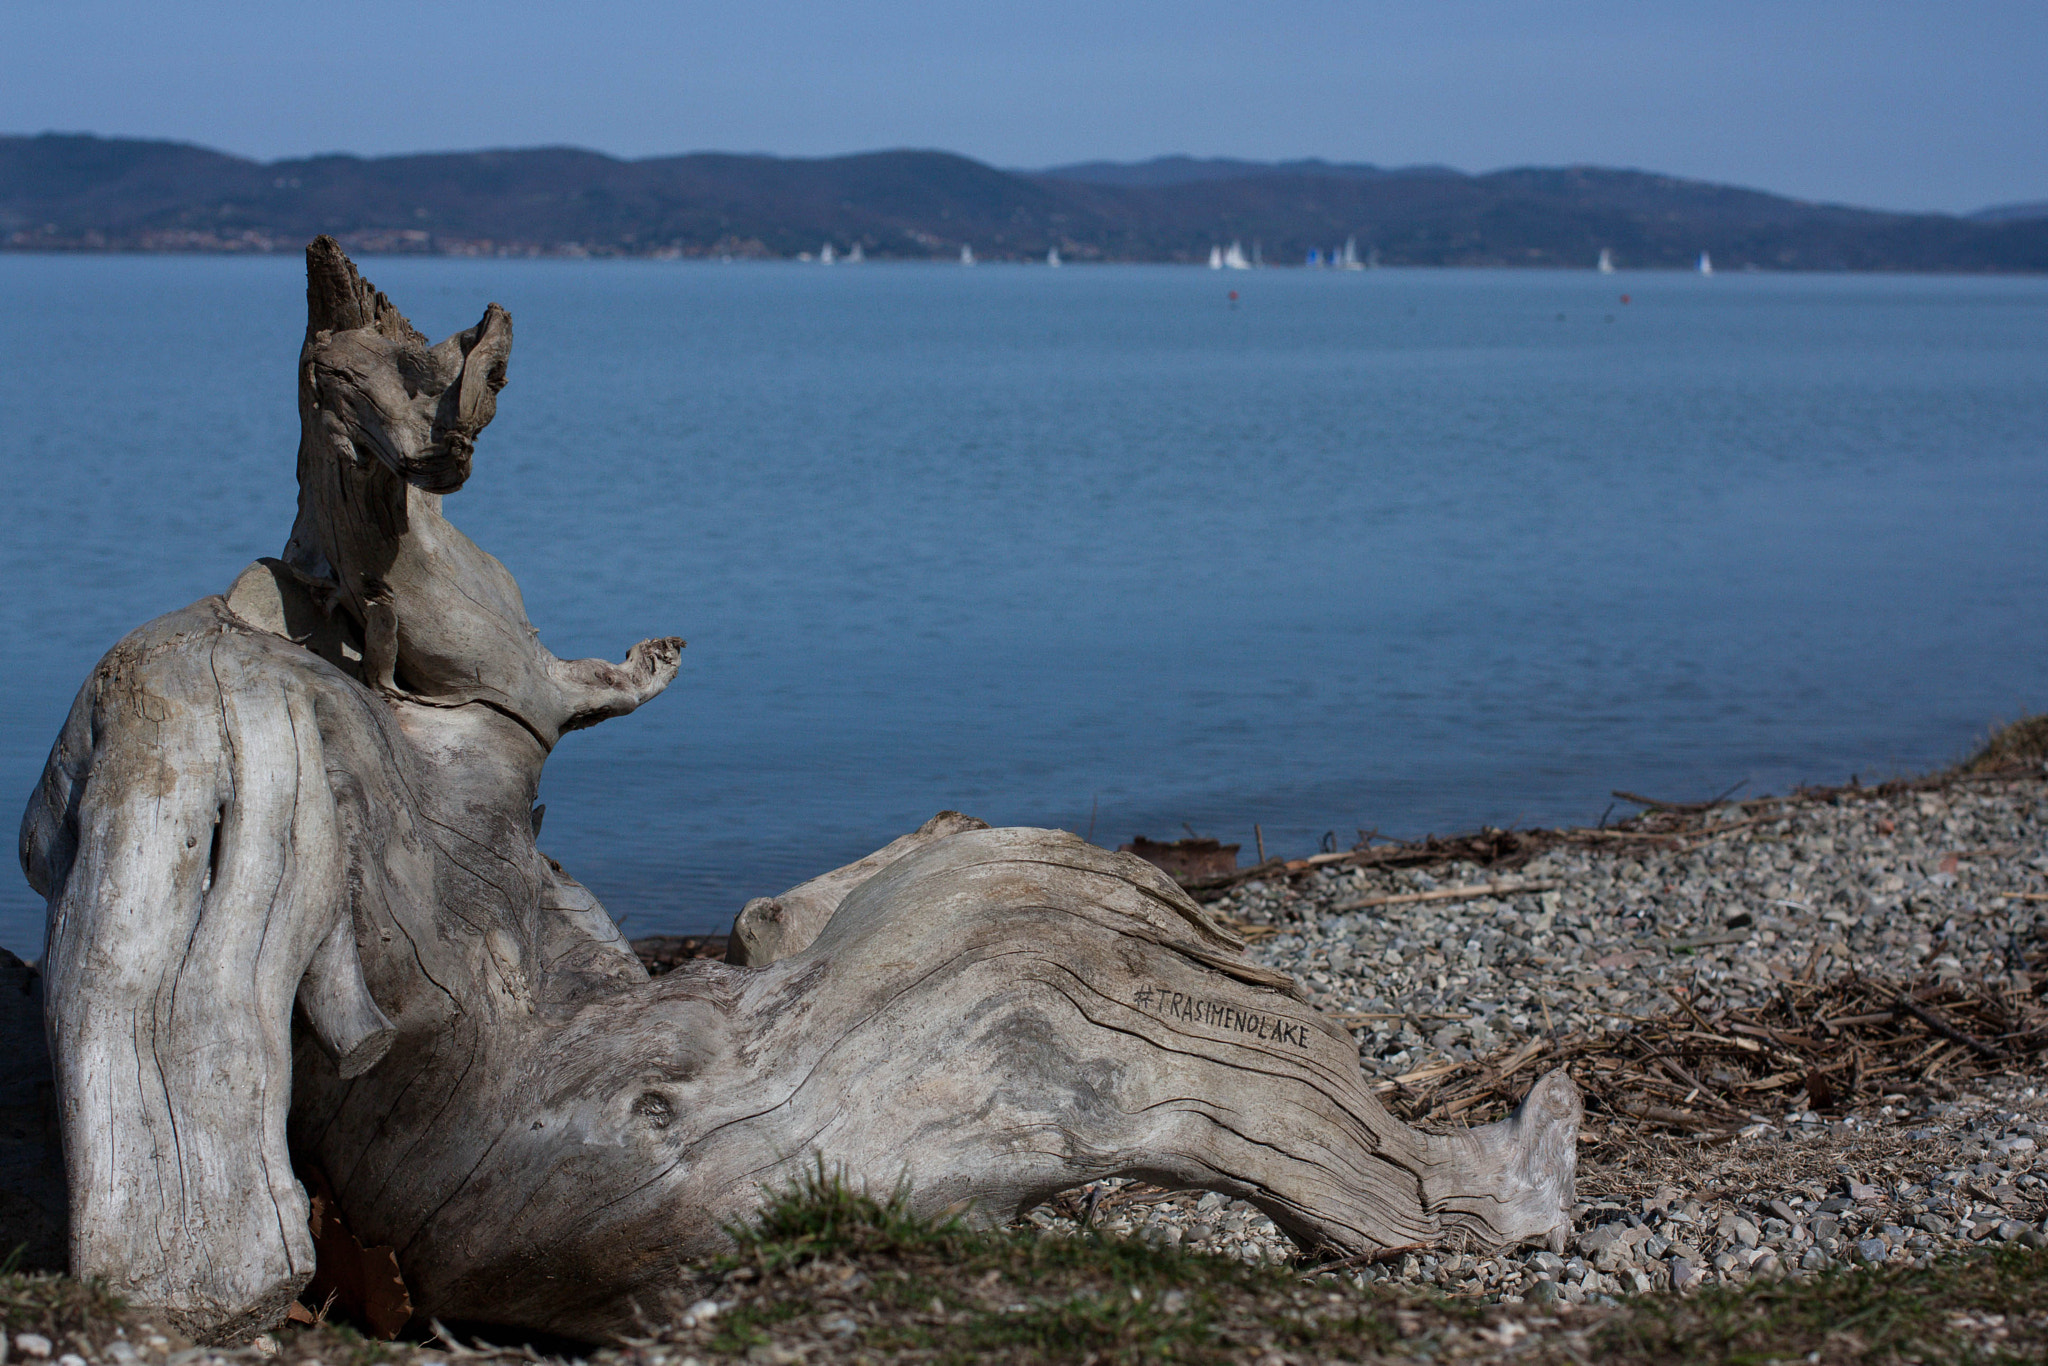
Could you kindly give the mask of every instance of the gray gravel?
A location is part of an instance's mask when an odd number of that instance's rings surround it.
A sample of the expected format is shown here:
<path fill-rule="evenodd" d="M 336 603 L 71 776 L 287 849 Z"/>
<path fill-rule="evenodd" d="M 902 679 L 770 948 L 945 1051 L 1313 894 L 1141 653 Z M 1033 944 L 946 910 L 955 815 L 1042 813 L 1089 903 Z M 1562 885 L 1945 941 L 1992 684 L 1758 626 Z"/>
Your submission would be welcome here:
<path fill-rule="evenodd" d="M 1553 1031 L 1610 1032 L 1671 1008 L 1674 988 L 1717 1007 L 1749 1007 L 1782 980 L 1850 971 L 1893 980 L 2022 978 L 2048 937 L 2048 784 L 2041 775 L 1890 795 L 1723 806 L 1708 824 L 1736 827 L 1682 846 L 1592 834 L 1505 875 L 1462 863 L 1402 872 L 1344 869 L 1239 888 L 1213 909 L 1277 932 L 1253 945 L 1251 956 L 1301 976 L 1325 1009 L 1348 1014 L 1361 1043 L 1361 1070 L 1387 1090 L 1393 1078 Z M 1945 1095 L 1893 1094 L 1857 1113 L 1824 1118 L 1799 1106 L 1756 1115 L 1734 1140 L 1716 1145 L 1674 1142 L 1623 1163 L 1582 1165 L 1576 1236 L 1564 1255 L 1526 1250 L 1496 1256 L 1412 1255 L 1350 1275 L 1434 1283 L 1455 1294 L 1502 1299 L 1568 1300 L 1810 1272 L 1840 1263 L 1921 1261 L 1968 1244 L 2014 1241 L 2048 1247 L 2048 1076 L 2006 1075 Z M 1106 1201 L 1103 1229 L 1248 1259 L 1286 1260 L 1293 1246 L 1253 1207 L 1214 1195 Z M 1542 893 L 1340 911 L 1355 898 L 1487 883 L 1505 879 L 1558 881 Z M 1030 1216 L 1041 1228 L 1066 1233 L 1074 1224 L 1045 1207 Z"/>

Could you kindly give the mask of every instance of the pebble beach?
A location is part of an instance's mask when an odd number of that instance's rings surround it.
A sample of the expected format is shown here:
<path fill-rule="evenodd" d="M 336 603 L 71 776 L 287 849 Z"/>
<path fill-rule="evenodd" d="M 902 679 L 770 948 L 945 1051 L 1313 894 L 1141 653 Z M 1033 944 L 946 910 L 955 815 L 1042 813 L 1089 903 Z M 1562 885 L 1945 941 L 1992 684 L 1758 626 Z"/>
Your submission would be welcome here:
<path fill-rule="evenodd" d="M 1462 861 L 1397 869 L 1333 866 L 1242 883 L 1209 905 L 1243 930 L 1255 960 L 1292 973 L 1355 1031 L 1363 1073 L 1390 1102 L 1430 1077 L 1480 1061 L 1542 1052 L 1544 1042 L 1571 1038 L 1591 1047 L 1679 1012 L 1764 1008 L 1784 986 L 1854 979 L 1995 989 L 2031 1003 L 2048 935 L 2048 769 L 2028 769 L 1699 808 L 1681 835 L 1570 831 L 1508 874 Z M 2048 1068 L 2017 1051 L 1996 1069 L 1936 1036 L 1931 1054 L 1824 1106 L 1796 1083 L 1751 1093 L 1746 1114 L 1714 1127 L 1620 1125 L 1590 1107 L 1582 1145 L 1574 1232 L 1563 1251 L 1415 1252 L 1335 1272 L 1352 1280 L 1432 1284 L 1453 1295 L 1509 1302 L 1598 1301 L 1631 1293 L 1808 1273 L 1844 1264 L 1919 1262 L 1986 1240 L 2048 1247 Z M 1298 1251 L 1259 1211 L 1242 1202 L 1101 1182 L 1092 1222 L 1103 1230 L 1254 1261 L 1298 1258 Z M 1074 1197 L 1029 1214 L 1049 1234 L 1069 1233 L 1090 1216 Z M 1943 1064 L 1955 1057 L 1979 1064 L 1945 1077 Z"/>

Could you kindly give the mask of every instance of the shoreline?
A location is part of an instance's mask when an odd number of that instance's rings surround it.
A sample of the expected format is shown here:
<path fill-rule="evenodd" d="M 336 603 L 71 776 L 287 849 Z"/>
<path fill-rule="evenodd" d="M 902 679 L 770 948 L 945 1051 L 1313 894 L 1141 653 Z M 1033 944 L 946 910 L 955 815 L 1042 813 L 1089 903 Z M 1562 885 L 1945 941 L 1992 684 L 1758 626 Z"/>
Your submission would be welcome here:
<path fill-rule="evenodd" d="M 1806 804 L 1889 799 L 1906 794 L 1942 791 L 1954 786 L 2017 780 L 2048 773 L 2048 759 L 2039 758 L 1972 769 L 1993 753 L 1996 739 L 1976 756 L 1952 768 L 1863 786 L 1856 778 L 1839 785 L 1799 785 L 1783 796 L 1723 797 L 1705 801 L 1667 802 L 1617 790 L 1610 795 L 1640 809 L 1618 820 L 1589 827 L 1480 827 L 1467 833 L 1407 840 L 1373 834 L 1354 848 L 1291 859 L 1276 856 L 1213 878 L 1176 877 L 1170 856 L 1158 865 L 1200 904 L 1231 903 L 1235 892 L 1253 882 L 1296 881 L 1321 872 L 1349 869 L 1396 871 L 1469 865 L 1474 900 L 1481 886 L 1508 881 L 1538 857 L 1563 847 L 1602 848 L 1655 847 L 1719 837 L 1766 823 L 1769 810 Z M 685 959 L 721 957 L 727 931 L 709 930 L 636 936 L 629 941 L 655 976 Z M 2028 751 L 2048 742 L 2048 717 L 2036 716 L 2003 728 L 1998 735 L 2018 734 Z M 1380 893 L 1397 901 L 1452 899 L 1428 887 Z M 1162 851 L 1178 847 L 1140 840 Z M 1515 888 L 1498 886 L 1495 894 L 1513 894 Z M 1252 928 L 1257 939 L 1260 922 L 1246 922 Z"/>

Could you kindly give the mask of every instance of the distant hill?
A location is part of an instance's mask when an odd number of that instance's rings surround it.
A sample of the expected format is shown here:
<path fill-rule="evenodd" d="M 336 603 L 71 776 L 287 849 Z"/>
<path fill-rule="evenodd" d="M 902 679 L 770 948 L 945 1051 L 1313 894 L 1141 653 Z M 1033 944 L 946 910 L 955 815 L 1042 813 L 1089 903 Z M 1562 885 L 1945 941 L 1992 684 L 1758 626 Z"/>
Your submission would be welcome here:
<path fill-rule="evenodd" d="M 2009 222 L 2048 219 L 2048 200 L 1992 206 L 1978 210 L 1967 216 L 1974 221 L 1985 222 Z"/>
<path fill-rule="evenodd" d="M 1394 176 L 1462 175 L 1450 168 L 1414 166 L 1391 170 L 1366 163 L 1332 163 L 1317 159 L 1270 163 L 1221 158 L 1198 159 L 1179 154 L 1133 163 L 1095 161 L 1050 168 L 1040 172 L 1020 172 L 1042 178 L 1093 184 L 1132 187 L 1156 187 L 1222 180 L 1275 177 L 1291 177 L 1373 180 Z"/>
<path fill-rule="evenodd" d="M 1439 167 L 1383 168 L 1312 161 L 1269 163 L 1171 157 L 1137 164 L 1091 163 L 1032 173 L 1003 171 L 947 152 L 902 150 L 814 160 L 704 153 L 629 161 L 566 147 L 363 158 L 335 155 L 261 163 L 181 143 L 47 134 L 0 137 L 0 247 L 44 251 L 294 251 L 322 231 L 363 253 L 788 257 L 830 243 L 877 258 L 951 258 L 966 243 L 983 259 L 1039 259 L 1054 245 L 1070 260 L 1206 261 L 1212 247 L 1239 241 L 1271 263 L 1298 263 L 1311 248 L 1328 253 L 1349 238 L 1386 265 L 1590 266 L 1604 247 L 1622 267 L 1686 267 L 1707 249 L 1721 268 L 2048 272 L 2048 220 L 1995 209 L 1978 218 L 1887 213 L 1798 201 L 1742 189 L 1628 170 L 1531 168 L 1470 175 Z"/>

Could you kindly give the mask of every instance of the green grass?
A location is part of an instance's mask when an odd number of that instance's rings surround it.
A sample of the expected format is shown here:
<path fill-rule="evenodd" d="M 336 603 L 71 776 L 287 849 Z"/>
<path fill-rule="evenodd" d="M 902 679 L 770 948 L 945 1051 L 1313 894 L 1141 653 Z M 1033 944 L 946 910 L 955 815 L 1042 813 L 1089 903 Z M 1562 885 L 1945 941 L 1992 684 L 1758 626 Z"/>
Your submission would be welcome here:
<path fill-rule="evenodd" d="M 1805 1279 L 1642 1296 L 1605 1306 L 1485 1305 L 1377 1283 L 1360 1290 L 1302 1268 L 1259 1266 L 1094 1234 L 1062 1238 L 973 1227 L 959 1217 L 920 1218 L 902 1189 L 882 1199 L 852 1190 L 821 1167 L 769 1202 L 755 1221 L 732 1229 L 735 1251 L 714 1263 L 683 1269 L 675 1309 L 707 1296 L 727 1307 L 703 1325 L 650 1327 L 651 1336 L 589 1353 L 596 1366 L 735 1360 L 829 1363 L 1176 1363 L 1373 1361 L 1486 1363 L 1749 1366 L 1769 1364 L 2048 1362 L 2048 1254 L 2009 1246 L 1913 1268 L 1844 1269 Z M 118 1326 L 136 1338 L 136 1314 L 96 1283 L 0 1271 L 0 1320 L 11 1337 L 28 1330 L 95 1360 Z M 451 1356 L 439 1343 L 371 1343 L 343 1327 L 279 1331 L 283 1363 L 441 1365 Z"/>
<path fill-rule="evenodd" d="M 919 1219 L 902 1190 L 884 1200 L 858 1194 L 818 1169 L 769 1203 L 756 1223 L 732 1230 L 739 1250 L 705 1272 L 735 1304 L 689 1349 L 706 1356 L 802 1351 L 807 1361 L 1214 1363 L 1256 1360 L 1274 1352 L 1295 1362 L 1445 1359 L 1632 1366 L 1678 1362 L 1752 1366 L 1769 1363 L 2048 1361 L 2048 1256 L 2014 1247 L 1942 1261 L 1930 1267 L 1842 1270 L 1803 1280 L 1645 1296 L 1567 1311 L 1533 1305 L 1484 1305 L 1381 1284 L 1358 1289 L 1293 1268 L 1256 1266 L 1097 1235 L 1057 1238 L 971 1228 L 958 1219 Z"/>
<path fill-rule="evenodd" d="M 1095 1235 L 1049 1239 L 968 1227 L 960 1218 L 920 1219 L 911 1213 L 905 1191 L 881 1200 L 853 1191 L 824 1171 L 815 1169 L 765 1207 L 757 1223 L 730 1230 L 739 1248 L 709 1272 L 742 1290 L 739 1304 L 718 1319 L 710 1349 L 735 1355 L 774 1342 L 823 1337 L 832 1355 L 898 1357 L 949 1363 L 992 1361 L 1227 1362 L 1275 1347 L 1284 1352 L 1331 1341 L 1377 1353 L 1401 1341 L 1401 1329 L 1355 1291 L 1333 1295 L 1292 1272 Z M 1438 1315 L 1461 1320 L 1474 1313 L 1445 1303 Z M 850 1318 L 859 1326 L 851 1333 L 833 1333 L 832 1325 Z"/>
<path fill-rule="evenodd" d="M 1612 1363 L 1693 1361 L 1739 1366 L 1781 1361 L 1958 1363 L 1985 1360 L 2048 1362 L 2048 1256 L 2016 1246 L 1939 1261 L 1925 1269 L 1890 1267 L 1829 1272 L 1805 1281 L 1706 1289 L 1687 1297 L 1664 1295 L 1630 1300 L 1592 1334 L 1593 1357 Z M 1985 1326 L 2000 1317 L 2003 1334 Z M 1964 1315 L 1977 1323 L 1958 1324 Z"/>

